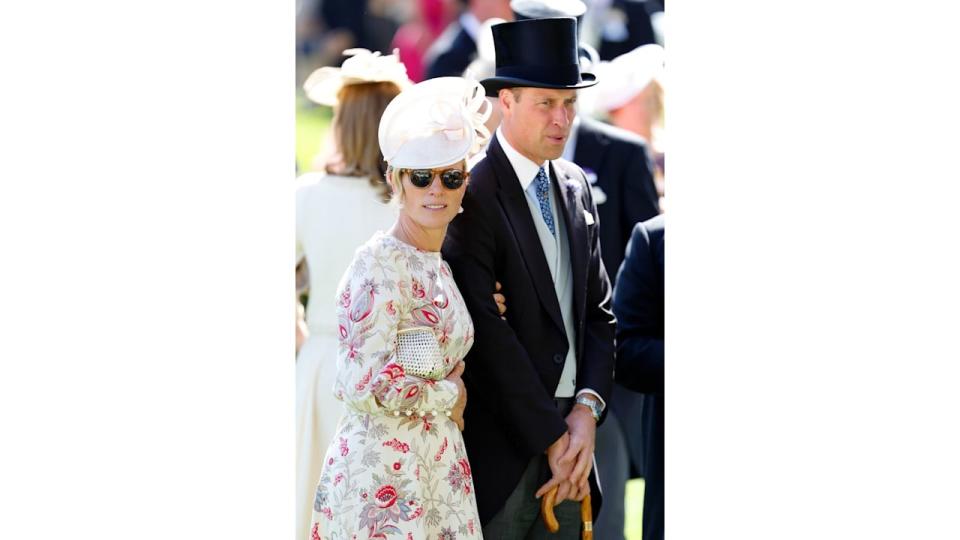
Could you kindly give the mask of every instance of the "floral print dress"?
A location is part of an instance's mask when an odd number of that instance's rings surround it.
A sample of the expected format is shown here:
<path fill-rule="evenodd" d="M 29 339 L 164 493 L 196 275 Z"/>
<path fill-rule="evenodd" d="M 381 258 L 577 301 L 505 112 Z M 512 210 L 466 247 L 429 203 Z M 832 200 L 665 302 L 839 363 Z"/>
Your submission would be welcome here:
<path fill-rule="evenodd" d="M 398 331 L 416 327 L 431 327 L 436 334 L 448 373 L 465 357 L 473 342 L 474 326 L 449 268 L 437 252 L 422 251 L 380 231 L 358 250 L 338 289 L 339 344 L 334 395 L 346 404 L 346 411 L 325 456 L 314 503 L 311 540 L 453 540 L 482 538 L 470 468 L 460 431 L 448 415 L 458 396 L 456 385 L 448 380 L 431 381 L 408 375 L 396 361 L 395 349 Z"/>

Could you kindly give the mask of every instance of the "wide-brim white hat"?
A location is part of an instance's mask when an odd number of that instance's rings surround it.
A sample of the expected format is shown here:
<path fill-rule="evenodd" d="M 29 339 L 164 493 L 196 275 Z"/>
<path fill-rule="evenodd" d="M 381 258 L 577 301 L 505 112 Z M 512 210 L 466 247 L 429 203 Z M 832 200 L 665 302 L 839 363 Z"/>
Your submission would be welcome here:
<path fill-rule="evenodd" d="M 433 168 L 458 162 L 479 151 L 490 135 L 484 123 L 493 108 L 485 98 L 485 91 L 478 82 L 460 77 L 440 77 L 421 82 L 404 90 L 389 103 L 381 118 L 378 133 L 380 148 L 386 162 L 396 168 Z"/>
<path fill-rule="evenodd" d="M 382 56 L 379 51 L 374 52 L 361 48 L 346 49 L 343 54 L 350 57 L 344 61 L 341 67 L 322 67 L 313 72 L 304 83 L 303 87 L 309 99 L 321 105 L 334 106 L 338 103 L 338 94 L 341 88 L 347 85 L 380 82 L 393 82 L 402 90 L 413 84 L 408 77 L 405 65 L 400 62 L 398 53 Z"/>
<path fill-rule="evenodd" d="M 603 83 L 592 89 L 593 94 L 591 98 L 596 108 L 605 111 L 615 110 L 626 104 L 649 85 L 654 80 L 661 80 L 663 76 L 665 55 L 663 47 L 656 44 L 646 44 L 619 56 L 609 62 L 602 62 L 596 69 Z"/>

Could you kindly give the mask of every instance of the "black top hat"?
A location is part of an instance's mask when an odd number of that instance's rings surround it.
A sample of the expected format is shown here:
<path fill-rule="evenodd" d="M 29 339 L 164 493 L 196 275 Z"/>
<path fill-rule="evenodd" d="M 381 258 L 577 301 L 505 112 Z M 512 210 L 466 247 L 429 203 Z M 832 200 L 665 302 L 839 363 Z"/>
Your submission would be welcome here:
<path fill-rule="evenodd" d="M 597 83 L 595 74 L 579 71 L 576 19 L 570 18 L 548 18 L 516 21 L 498 24 L 491 27 L 494 40 L 496 59 L 495 76 L 481 81 L 487 96 L 495 97 L 500 89 L 515 87 L 531 87 L 561 89 L 575 89 L 589 87 Z"/>

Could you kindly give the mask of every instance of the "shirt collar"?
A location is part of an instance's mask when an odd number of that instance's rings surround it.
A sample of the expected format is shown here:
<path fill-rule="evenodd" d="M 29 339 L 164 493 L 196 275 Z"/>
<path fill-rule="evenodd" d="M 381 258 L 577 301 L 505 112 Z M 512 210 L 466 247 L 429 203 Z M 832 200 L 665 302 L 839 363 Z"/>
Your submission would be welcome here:
<path fill-rule="evenodd" d="M 475 42 L 477 42 L 477 36 L 481 27 L 481 23 L 478 18 L 468 11 L 462 14 L 459 18 L 459 23 L 461 27 L 471 38 Z"/>
<path fill-rule="evenodd" d="M 496 134 L 498 140 L 520 183 L 523 190 L 526 191 L 537 175 L 540 168 L 546 166 L 547 161 L 540 165 L 537 164 L 521 154 L 510 145 L 503 133 L 501 127 L 498 127 Z"/>

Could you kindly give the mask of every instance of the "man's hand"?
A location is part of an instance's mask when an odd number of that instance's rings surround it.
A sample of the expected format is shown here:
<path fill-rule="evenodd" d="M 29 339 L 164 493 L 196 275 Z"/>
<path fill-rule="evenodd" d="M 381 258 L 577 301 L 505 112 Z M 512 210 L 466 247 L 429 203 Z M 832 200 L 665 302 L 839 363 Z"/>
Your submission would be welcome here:
<path fill-rule="evenodd" d="M 463 431 L 465 426 L 463 416 L 467 399 L 467 392 L 461 377 L 465 367 L 464 363 L 461 360 L 448 375 L 445 379 L 454 383 L 458 389 L 458 398 L 451 411 L 450 419 L 455 422 L 459 429 Z"/>
<path fill-rule="evenodd" d="M 551 490 L 554 486 L 558 487 L 557 495 L 554 504 L 558 504 L 567 498 L 573 492 L 574 487 L 569 478 L 572 471 L 573 463 L 572 458 L 564 461 L 563 457 L 568 447 L 571 438 L 569 433 L 565 432 L 560 438 L 548 447 L 546 452 L 549 465 L 553 476 L 549 481 L 539 488 L 535 495 L 538 499 Z"/>
<path fill-rule="evenodd" d="M 506 310 L 506 299 L 504 295 L 499 291 L 503 288 L 499 281 L 495 281 L 495 292 L 493 296 L 501 319 L 506 320 L 506 317 L 503 316 Z"/>
<path fill-rule="evenodd" d="M 581 487 L 574 486 L 575 490 L 568 498 L 572 500 L 580 502 L 587 496 L 591 494 L 589 482 L 587 482 L 585 486 Z"/>
<path fill-rule="evenodd" d="M 573 500 L 582 500 L 589 491 L 589 477 L 592 467 L 595 444 L 596 422 L 589 408 L 577 403 L 566 419 L 570 435 L 570 443 L 561 459 L 562 463 L 576 461 L 569 479 L 575 488 L 570 497 Z"/>

